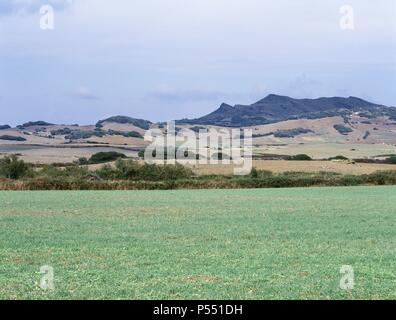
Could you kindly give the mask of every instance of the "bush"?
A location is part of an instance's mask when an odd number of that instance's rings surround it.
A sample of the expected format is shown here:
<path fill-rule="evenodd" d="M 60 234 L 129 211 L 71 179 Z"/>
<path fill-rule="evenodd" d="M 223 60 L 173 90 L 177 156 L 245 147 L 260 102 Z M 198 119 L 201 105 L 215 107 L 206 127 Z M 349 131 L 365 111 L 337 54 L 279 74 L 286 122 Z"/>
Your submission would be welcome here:
<path fill-rule="evenodd" d="M 253 167 L 250 173 L 249 177 L 253 179 L 265 179 L 273 176 L 273 173 L 271 171 L 267 170 L 258 170 L 254 167 Z"/>
<path fill-rule="evenodd" d="M 274 137 L 281 138 L 294 138 L 294 137 L 302 134 L 313 133 L 313 131 L 309 129 L 301 128 L 294 128 L 296 129 L 282 130 L 278 130 L 274 133 Z"/>
<path fill-rule="evenodd" d="M 108 164 L 104 165 L 95 172 L 100 178 L 107 180 L 111 180 L 116 178 L 116 174 L 115 170 L 109 165 Z"/>
<path fill-rule="evenodd" d="M 143 138 L 143 137 L 139 132 L 133 131 L 128 132 L 112 130 L 111 129 L 107 131 L 108 136 L 109 135 L 119 135 L 124 137 L 128 137 Z"/>
<path fill-rule="evenodd" d="M 31 173 L 31 169 L 30 168 L 23 160 L 19 160 L 16 155 L 10 155 L 12 156 L 7 156 L 4 158 L 0 160 L 0 175 L 6 178 L 11 179 L 18 179 L 22 177 L 26 176 Z"/>
<path fill-rule="evenodd" d="M 353 132 L 353 129 L 350 128 L 340 124 L 338 124 L 333 126 L 340 134 L 345 135 L 349 134 L 349 133 Z"/>
<path fill-rule="evenodd" d="M 102 137 L 106 134 L 104 131 L 95 129 L 95 130 L 84 131 L 82 130 L 75 130 L 71 131 L 71 133 L 65 136 L 65 139 L 70 140 L 88 139 L 92 137 Z"/>
<path fill-rule="evenodd" d="M 22 129 L 33 126 L 50 126 L 54 125 L 54 124 L 43 121 L 31 121 L 26 123 L 25 123 L 21 125 L 17 126 L 17 128 Z"/>
<path fill-rule="evenodd" d="M 64 174 L 61 169 L 51 164 L 52 165 L 46 165 L 42 167 L 42 169 L 37 172 L 37 175 L 42 176 L 49 177 L 53 178 L 64 177 Z"/>
<path fill-rule="evenodd" d="M 366 183 L 378 185 L 395 184 L 396 180 L 396 171 L 378 171 L 368 175 L 363 176 Z"/>
<path fill-rule="evenodd" d="M 190 178 L 193 174 L 192 170 L 183 166 L 179 164 L 173 165 L 154 165 L 144 164 L 142 165 L 137 162 L 132 160 L 126 161 L 120 159 L 116 161 L 115 169 L 109 168 L 102 168 L 96 173 L 102 177 L 109 177 L 115 179 L 145 180 L 151 180 L 155 181 L 162 180 L 173 180 L 186 178 Z"/>
<path fill-rule="evenodd" d="M 72 132 L 73 131 L 69 128 L 64 128 L 60 129 L 51 131 L 51 135 L 55 136 L 58 135 L 70 135 Z"/>
<path fill-rule="evenodd" d="M 98 127 L 104 123 L 107 122 L 111 122 L 123 124 L 131 124 L 135 126 L 143 129 L 148 130 L 151 124 L 151 122 L 146 120 L 141 119 L 137 119 L 124 116 L 115 116 L 100 121 L 96 124 L 97 126 Z"/>
<path fill-rule="evenodd" d="M 336 155 L 338 156 L 328 158 L 328 160 L 350 160 L 346 157 L 341 155 Z"/>
<path fill-rule="evenodd" d="M 81 165 L 88 165 L 89 163 L 88 159 L 85 157 L 80 157 L 78 160 L 78 164 Z"/>
<path fill-rule="evenodd" d="M 111 162 L 121 158 L 126 158 L 126 155 L 124 154 L 112 151 L 113 152 L 100 152 L 93 155 L 91 157 L 88 161 L 90 164 L 96 164 L 100 163 Z"/>
<path fill-rule="evenodd" d="M 250 177 L 254 179 L 258 178 L 258 171 L 254 166 L 251 170 L 250 175 Z"/>
<path fill-rule="evenodd" d="M 37 175 L 50 178 L 62 178 L 83 179 L 88 178 L 90 174 L 88 169 L 87 168 L 76 165 L 67 166 L 66 168 L 59 168 L 53 165 L 46 165 L 39 171 L 38 171 Z"/>
<path fill-rule="evenodd" d="M 22 137 L 18 136 L 2 135 L 1 137 L 0 135 L 0 140 L 15 141 L 20 141 L 18 142 L 26 141 L 26 139 Z"/>
<path fill-rule="evenodd" d="M 396 156 L 390 156 L 392 157 L 387 157 L 389 158 L 385 159 L 385 163 L 390 164 L 396 164 Z"/>
<path fill-rule="evenodd" d="M 297 154 L 299 155 L 290 156 L 286 159 L 288 160 L 295 161 L 311 161 L 312 159 L 311 157 L 305 154 Z"/>

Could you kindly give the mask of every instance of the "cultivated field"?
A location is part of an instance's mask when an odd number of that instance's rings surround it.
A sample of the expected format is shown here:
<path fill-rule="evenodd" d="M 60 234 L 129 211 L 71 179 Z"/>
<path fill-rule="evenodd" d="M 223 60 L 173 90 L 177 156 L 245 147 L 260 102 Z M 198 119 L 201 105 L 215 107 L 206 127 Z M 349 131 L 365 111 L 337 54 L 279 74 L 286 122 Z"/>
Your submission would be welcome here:
<path fill-rule="evenodd" d="M 69 299 L 73 298 L 168 299 L 297 299 L 396 298 L 396 271 L 394 263 L 396 254 L 396 187 L 343 187 L 337 188 L 171 191 L 91 192 L 0 192 L 0 299 Z M 54 267 L 55 289 L 52 293 L 39 288 L 40 269 L 44 264 Z M 349 292 L 339 289 L 341 265 L 352 265 L 355 273 L 355 288 Z"/>
<path fill-rule="evenodd" d="M 368 174 L 378 171 L 396 170 L 396 165 L 391 164 L 369 163 L 353 163 L 346 161 L 297 161 L 275 160 L 253 160 L 253 166 L 259 170 L 267 170 L 275 173 L 294 172 L 305 172 L 309 173 L 326 172 L 334 172 L 344 174 L 351 174 L 355 175 Z M 232 175 L 234 168 L 232 165 L 218 164 L 210 164 L 206 165 L 198 165 L 192 166 L 193 171 L 199 174 L 218 174 Z"/>

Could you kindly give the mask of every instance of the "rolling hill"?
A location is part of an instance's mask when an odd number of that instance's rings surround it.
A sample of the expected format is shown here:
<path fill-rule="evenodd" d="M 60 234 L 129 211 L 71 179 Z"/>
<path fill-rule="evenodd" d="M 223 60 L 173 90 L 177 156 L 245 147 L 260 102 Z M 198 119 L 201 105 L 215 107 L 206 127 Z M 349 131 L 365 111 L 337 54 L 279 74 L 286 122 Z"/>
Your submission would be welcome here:
<path fill-rule="evenodd" d="M 339 97 L 311 99 L 297 99 L 272 94 L 250 105 L 238 105 L 232 106 L 224 103 L 214 112 L 196 119 L 176 120 L 177 129 L 188 128 L 196 132 L 212 128 L 248 128 L 252 130 L 254 151 L 260 156 L 275 155 L 289 155 L 305 153 L 314 158 L 326 158 L 338 155 L 343 155 L 349 158 L 373 157 L 383 154 L 396 154 L 396 108 L 373 103 L 354 97 L 343 98 Z M 156 128 L 166 132 L 166 125 L 162 123 L 154 123 L 148 120 L 118 115 L 85 125 L 71 124 L 55 124 L 44 121 L 30 121 L 11 129 L 9 125 L 0 125 L 0 154 L 18 153 L 28 161 L 49 163 L 74 161 L 83 156 L 87 157 L 99 150 L 121 151 L 133 155 L 149 144 L 143 138 L 148 129 Z"/>
<path fill-rule="evenodd" d="M 184 119 L 177 122 L 181 124 L 208 125 L 212 125 L 234 127 L 243 127 L 267 124 L 290 120 L 301 119 L 318 119 L 327 117 L 338 116 L 346 117 L 353 113 L 358 113 L 364 117 L 371 118 L 382 116 L 387 116 L 391 119 L 396 120 L 396 108 L 387 107 L 382 105 L 372 103 L 359 98 L 353 97 L 344 98 L 340 97 L 309 99 L 296 99 L 285 96 L 271 94 L 266 97 L 250 105 L 237 105 L 233 106 L 223 103 L 218 109 L 211 113 L 200 118 L 194 119 Z"/>

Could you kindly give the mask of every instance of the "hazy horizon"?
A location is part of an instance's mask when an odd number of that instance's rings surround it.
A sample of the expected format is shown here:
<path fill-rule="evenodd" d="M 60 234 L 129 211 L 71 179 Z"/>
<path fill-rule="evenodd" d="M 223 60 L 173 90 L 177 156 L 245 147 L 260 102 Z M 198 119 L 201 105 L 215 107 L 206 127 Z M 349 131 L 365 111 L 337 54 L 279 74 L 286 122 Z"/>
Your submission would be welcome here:
<path fill-rule="evenodd" d="M 343 97 L 355 96 L 371 102 L 396 107 L 396 1 L 382 0 L 375 3 L 368 0 L 322 0 L 281 1 L 259 0 L 143 0 L 116 0 L 111 2 L 103 0 L 3 0 L 0 6 L 0 124 L 16 125 L 29 121 L 41 120 L 65 124 L 88 124 L 113 115 L 123 115 L 150 120 L 154 122 L 202 116 L 217 109 L 222 102 L 230 104 L 251 104 L 270 94 L 286 95 L 294 98 Z M 54 30 L 41 30 L 39 8 L 46 4 L 53 5 L 55 15 Z M 354 30 L 344 30 L 340 26 L 340 8 L 348 3 L 354 10 Z"/>

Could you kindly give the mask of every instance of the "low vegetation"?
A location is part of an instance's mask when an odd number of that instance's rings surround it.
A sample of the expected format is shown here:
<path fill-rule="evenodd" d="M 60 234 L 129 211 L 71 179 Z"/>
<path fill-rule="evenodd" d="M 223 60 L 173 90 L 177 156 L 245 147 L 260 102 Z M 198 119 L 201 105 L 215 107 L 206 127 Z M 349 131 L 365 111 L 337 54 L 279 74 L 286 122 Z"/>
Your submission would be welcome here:
<path fill-rule="evenodd" d="M 271 173 L 271 171 L 252 169 L 251 174 L 246 176 L 218 175 L 195 175 L 190 168 L 180 165 L 158 165 L 142 164 L 136 161 L 123 159 L 119 154 L 114 154 L 111 159 L 117 159 L 114 165 L 105 164 L 96 169 L 90 169 L 86 166 L 76 164 L 65 167 L 60 167 L 53 165 L 45 165 L 38 168 L 34 168 L 20 160 L 15 156 L 6 157 L 0 161 L 0 190 L 106 190 L 145 189 L 195 189 L 222 188 L 226 189 L 245 188 L 274 188 L 297 187 L 326 186 L 386 185 L 396 184 L 396 171 L 379 171 L 371 174 L 357 175 L 347 175 L 329 172 L 306 173 L 302 172 Z M 86 160 L 85 164 L 104 160 L 108 155 L 99 154 L 92 159 Z"/>
<path fill-rule="evenodd" d="M 88 139 L 92 137 L 103 137 L 106 135 L 112 136 L 117 135 L 127 137 L 144 138 L 139 132 L 133 131 L 120 131 L 109 129 L 111 130 L 103 130 L 101 124 L 93 130 L 85 130 L 75 129 L 73 130 L 67 127 L 51 131 L 51 135 L 54 136 L 60 135 L 65 137 L 65 139 L 70 140 Z"/>
<path fill-rule="evenodd" d="M 101 137 L 105 136 L 106 133 L 104 131 L 100 130 L 85 130 L 87 131 L 81 130 L 72 130 L 70 133 L 65 136 L 65 139 L 70 140 L 88 139 L 92 137 Z"/>
<path fill-rule="evenodd" d="M 102 127 L 104 122 L 110 122 L 124 124 L 131 124 L 142 129 L 147 130 L 148 130 L 151 124 L 151 122 L 146 120 L 141 119 L 137 119 L 125 116 L 115 116 L 100 121 L 95 125 L 98 127 Z"/>
<path fill-rule="evenodd" d="M 311 157 L 305 154 L 299 154 L 297 155 L 289 156 L 288 155 L 287 160 L 294 161 L 311 161 L 312 159 Z"/>
<path fill-rule="evenodd" d="M 390 164 L 396 164 L 396 156 L 391 156 L 384 160 L 385 163 Z"/>
<path fill-rule="evenodd" d="M 334 129 L 336 129 L 339 133 L 343 135 L 347 135 L 352 132 L 353 132 L 353 129 L 352 129 L 341 124 L 336 124 L 338 125 L 334 125 Z"/>
<path fill-rule="evenodd" d="M 384 159 L 371 159 L 367 158 L 359 159 L 355 159 L 353 160 L 357 163 L 369 163 L 386 164 L 396 164 L 396 156 L 392 155 Z"/>
<path fill-rule="evenodd" d="M 23 129 L 34 126 L 49 126 L 54 125 L 54 124 L 46 122 L 47 121 L 29 121 L 31 122 L 27 122 L 21 125 L 18 125 L 17 128 L 22 129 Z"/>
<path fill-rule="evenodd" d="M 309 129 L 301 128 L 293 128 L 295 129 L 283 130 L 278 130 L 275 132 L 274 133 L 274 137 L 279 138 L 293 138 L 297 136 L 302 134 L 313 133 L 313 131 Z"/>
<path fill-rule="evenodd" d="M 126 155 L 118 152 L 112 151 L 108 152 L 100 152 L 93 155 L 90 158 L 87 162 L 86 164 L 97 164 L 115 161 L 121 158 L 126 158 Z M 79 160 L 82 161 L 82 159 Z"/>
<path fill-rule="evenodd" d="M 1 135 L 0 138 L 0 140 L 12 141 L 16 141 L 21 142 L 26 141 L 26 138 L 18 136 L 5 135 Z"/>
<path fill-rule="evenodd" d="M 345 160 L 343 161 L 349 160 L 348 158 L 342 155 L 336 155 L 338 156 L 328 158 L 328 160 L 332 161 L 333 160 Z"/>
<path fill-rule="evenodd" d="M 69 300 L 106 299 L 200 299 L 228 300 L 253 299 L 357 299 L 396 299 L 394 277 L 395 269 L 394 262 L 396 242 L 395 213 L 396 187 L 351 187 L 339 188 L 228 190 L 139 191 L 27 192 L 0 192 L 1 246 L 0 299 L 65 299 Z M 40 268 L 44 263 L 53 266 L 55 274 L 55 291 L 40 290 Z M 340 290 L 340 267 L 346 264 L 352 265 L 355 273 L 354 290 Z"/>
<path fill-rule="evenodd" d="M 30 166 L 26 164 L 23 160 L 19 160 L 16 155 L 10 155 L 12 156 L 7 156 L 1 159 L 0 160 L 0 176 L 9 179 L 19 179 L 25 177 L 29 175 L 30 175 L 31 177 L 32 173 Z"/>
<path fill-rule="evenodd" d="M 69 135 L 71 134 L 73 130 L 67 127 L 65 128 L 63 128 L 51 131 L 51 135 L 55 136 L 58 135 Z"/>
<path fill-rule="evenodd" d="M 106 133 L 106 134 L 111 135 L 119 135 L 125 137 L 139 138 L 143 138 L 143 137 L 139 132 L 133 131 L 124 131 L 108 130 Z"/>
<path fill-rule="evenodd" d="M 293 138 L 299 135 L 304 134 L 311 133 L 315 133 L 312 130 L 303 128 L 296 128 L 292 129 L 278 130 L 274 132 L 263 133 L 259 133 L 253 134 L 253 138 L 265 137 L 273 135 L 274 137 L 279 138 Z"/>
<path fill-rule="evenodd" d="M 0 125 L 0 130 L 4 130 L 12 128 L 8 125 Z"/>

